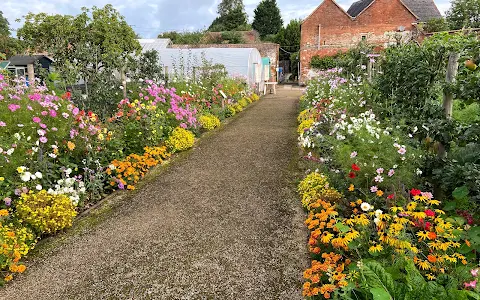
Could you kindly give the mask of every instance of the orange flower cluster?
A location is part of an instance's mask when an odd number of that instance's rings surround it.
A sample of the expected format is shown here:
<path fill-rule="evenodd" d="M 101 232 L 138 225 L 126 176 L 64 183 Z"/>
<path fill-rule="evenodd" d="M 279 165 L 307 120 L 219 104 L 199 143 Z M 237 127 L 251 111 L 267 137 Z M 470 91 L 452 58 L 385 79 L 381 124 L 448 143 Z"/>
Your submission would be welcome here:
<path fill-rule="evenodd" d="M 148 170 L 160 164 L 170 156 L 165 146 L 160 147 L 145 147 L 145 152 L 143 155 L 131 154 L 122 161 L 114 160 L 106 171 L 108 175 L 115 175 L 110 182 L 111 186 L 115 186 L 117 182 L 121 189 L 124 187 L 129 190 L 135 190 L 134 186 L 139 180 L 145 176 Z"/>
<path fill-rule="evenodd" d="M 349 259 L 341 263 L 343 256 L 332 252 L 330 253 L 322 253 L 322 262 L 314 260 L 312 262 L 311 268 L 307 269 L 303 274 L 306 281 L 303 286 L 303 296 L 310 297 L 321 295 L 326 299 L 330 298 L 332 293 L 337 289 L 348 285 L 347 276 L 344 272 L 346 265 L 347 267 L 350 263 Z M 323 283 L 321 279 L 325 275 L 329 277 L 328 283 Z"/>

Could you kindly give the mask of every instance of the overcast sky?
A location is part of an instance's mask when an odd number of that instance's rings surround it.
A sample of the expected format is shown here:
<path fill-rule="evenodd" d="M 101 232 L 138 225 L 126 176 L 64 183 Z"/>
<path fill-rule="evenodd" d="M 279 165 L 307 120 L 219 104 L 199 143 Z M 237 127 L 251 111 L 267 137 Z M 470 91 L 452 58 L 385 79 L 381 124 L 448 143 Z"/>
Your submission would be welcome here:
<path fill-rule="evenodd" d="M 75 15 L 79 13 L 82 6 L 90 7 L 95 5 L 101 7 L 110 3 L 124 15 L 127 21 L 139 35 L 145 38 L 154 38 L 159 33 L 167 31 L 181 31 L 201 29 L 208 27 L 216 16 L 216 8 L 220 0 L 73 0 L 1 0 L 2 4 L 0 9 L 8 20 L 13 28 L 18 28 L 21 24 L 14 21 L 30 12 L 36 13 L 43 12 L 54 14 L 68 14 Z M 322 1 L 318 0 L 277 0 L 285 24 L 295 18 L 303 18 L 309 15 Z M 253 11 L 261 0 L 243 0 L 250 19 L 253 19 Z M 434 0 L 442 14 L 450 8 L 450 0 Z M 336 0 L 346 10 L 355 0 Z"/>

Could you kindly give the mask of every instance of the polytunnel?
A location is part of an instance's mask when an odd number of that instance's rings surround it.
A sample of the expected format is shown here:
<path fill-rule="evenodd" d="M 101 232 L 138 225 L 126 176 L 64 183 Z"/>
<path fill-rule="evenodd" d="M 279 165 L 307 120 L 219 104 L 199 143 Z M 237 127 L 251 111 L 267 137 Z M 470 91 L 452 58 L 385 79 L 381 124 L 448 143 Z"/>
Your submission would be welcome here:
<path fill-rule="evenodd" d="M 195 71 L 200 69 L 205 66 L 205 60 L 214 65 L 219 64 L 224 66 L 227 73 L 231 76 L 240 76 L 246 78 L 249 85 L 262 89 L 265 76 L 262 64 L 262 58 L 259 52 L 256 48 L 209 48 L 181 49 L 167 48 L 157 50 L 159 55 L 159 59 L 164 71 L 170 75 L 193 77 L 195 76 Z"/>

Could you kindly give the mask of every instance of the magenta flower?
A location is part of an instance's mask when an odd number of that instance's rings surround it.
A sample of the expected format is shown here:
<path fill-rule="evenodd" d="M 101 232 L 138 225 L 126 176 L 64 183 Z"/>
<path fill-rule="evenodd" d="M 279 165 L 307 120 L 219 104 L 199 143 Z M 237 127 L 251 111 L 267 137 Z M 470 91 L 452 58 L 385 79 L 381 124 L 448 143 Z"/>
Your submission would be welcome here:
<path fill-rule="evenodd" d="M 40 123 L 39 126 L 44 129 L 48 128 L 47 127 L 47 125 L 43 123 Z"/>
<path fill-rule="evenodd" d="M 8 109 L 12 112 L 14 112 L 19 109 L 21 108 L 21 106 L 17 104 L 12 104 L 14 103 L 8 105 Z"/>
<path fill-rule="evenodd" d="M 48 139 L 44 136 L 43 136 L 41 137 L 40 137 L 39 141 L 42 143 L 47 143 Z"/>
<path fill-rule="evenodd" d="M 5 127 L 6 125 L 6 123 L 2 121 L 0 121 L 0 127 Z"/>
<path fill-rule="evenodd" d="M 472 288 L 476 288 L 477 281 L 475 280 L 473 281 L 472 281 L 468 283 L 464 283 L 465 288 L 471 287 Z"/>
<path fill-rule="evenodd" d="M 41 118 L 36 116 L 32 118 L 33 122 L 38 123 L 42 122 L 41 121 Z"/>
<path fill-rule="evenodd" d="M 57 112 L 56 111 L 52 109 L 52 110 L 49 111 L 50 116 L 52 117 L 56 117 L 57 116 Z"/>
<path fill-rule="evenodd" d="M 478 275 L 479 269 L 478 268 L 476 269 L 472 269 L 471 272 L 472 276 L 477 277 Z"/>
<path fill-rule="evenodd" d="M 75 116 L 79 114 L 79 109 L 76 107 L 74 107 L 72 111 L 72 114 Z"/>

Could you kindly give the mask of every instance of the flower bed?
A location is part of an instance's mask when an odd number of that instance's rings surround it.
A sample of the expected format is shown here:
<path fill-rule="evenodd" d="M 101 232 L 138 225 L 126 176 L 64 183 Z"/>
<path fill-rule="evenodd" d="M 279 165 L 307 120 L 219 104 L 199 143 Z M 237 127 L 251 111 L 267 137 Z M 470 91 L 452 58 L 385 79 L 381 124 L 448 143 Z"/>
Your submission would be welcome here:
<path fill-rule="evenodd" d="M 127 98 L 120 101 L 117 110 L 112 113 L 110 118 L 102 120 L 94 112 L 80 110 L 70 99 L 70 93 L 59 96 L 38 84 L 28 87 L 23 80 L 12 80 L 0 74 L 0 245 L 2 250 L 0 254 L 0 284 L 12 279 L 15 273 L 25 272 L 25 267 L 20 261 L 34 246 L 38 239 L 70 227 L 77 212 L 85 209 L 115 190 L 134 190 L 136 184 L 151 168 L 160 164 L 174 153 L 190 149 L 202 130 L 211 130 L 220 125 L 220 120 L 231 115 L 232 108 L 238 111 L 259 98 L 250 91 L 242 79 L 221 78 L 214 86 L 206 87 L 194 82 L 177 82 L 168 88 L 149 80 L 133 89 L 140 92 L 130 92 Z M 185 91 L 177 92 L 176 87 L 189 87 Z"/>
<path fill-rule="evenodd" d="M 311 267 L 304 272 L 305 281 L 303 295 L 311 299 L 479 299 L 478 272 L 479 228 L 475 217 L 470 215 L 459 216 L 446 205 L 447 199 L 436 199 L 423 183 L 421 167 L 425 154 L 416 142 L 397 129 L 396 124 L 381 122 L 373 112 L 369 99 L 371 90 L 359 77 L 349 80 L 339 77 L 340 71 L 335 69 L 323 72 L 309 83 L 301 102 L 302 110 L 298 118 L 299 143 L 305 152 L 304 161 L 310 170 L 298 187 L 304 207 L 308 213 L 306 224 L 311 232 L 308 243 L 312 259 Z"/>

